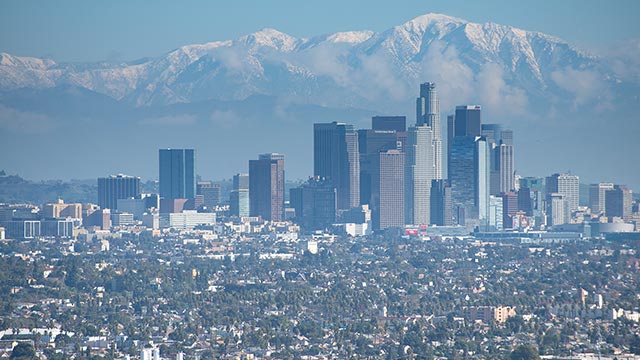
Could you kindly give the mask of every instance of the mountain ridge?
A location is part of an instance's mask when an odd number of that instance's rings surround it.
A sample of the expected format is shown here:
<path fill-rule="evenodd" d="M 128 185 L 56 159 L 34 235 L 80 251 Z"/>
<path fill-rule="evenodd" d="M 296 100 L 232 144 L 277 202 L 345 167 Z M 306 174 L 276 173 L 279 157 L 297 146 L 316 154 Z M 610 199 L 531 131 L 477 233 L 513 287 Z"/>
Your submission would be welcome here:
<path fill-rule="evenodd" d="M 402 24 L 378 33 L 367 30 L 331 33 L 308 38 L 298 38 L 274 29 L 267 28 L 233 39 L 181 46 L 158 57 L 116 65 L 103 63 L 58 63 L 52 60 L 0 54 L 0 89 L 7 90 L 25 87 L 41 88 L 70 84 L 86 88 L 140 106 L 198 101 L 208 98 L 225 100 L 238 99 L 257 93 L 292 97 L 299 101 L 312 102 L 319 94 L 316 88 L 331 88 L 326 92 L 353 93 L 352 102 L 362 101 L 368 105 L 375 105 L 378 99 L 367 94 L 370 84 L 358 88 L 359 76 L 370 76 L 376 63 L 397 75 L 404 90 L 412 89 L 424 78 L 422 69 L 429 66 L 430 56 L 455 52 L 463 65 L 475 73 L 480 72 L 484 64 L 496 64 L 500 66 L 508 81 L 526 90 L 536 85 L 546 89 L 552 81 L 548 67 L 569 66 L 580 69 L 595 67 L 598 58 L 586 53 L 553 36 L 494 23 L 479 24 L 446 15 L 432 13 L 419 16 Z M 349 106 L 354 104 L 331 99 L 331 106 Z M 227 86 L 226 91 L 202 93 L 220 85 Z"/>
<path fill-rule="evenodd" d="M 13 154 L 0 158 L 1 166 L 32 178 L 42 177 L 42 171 L 56 178 L 98 176 L 123 172 L 150 178 L 157 176 L 155 157 L 158 147 L 195 147 L 209 159 L 199 167 L 204 177 L 217 178 L 245 170 L 246 160 L 265 152 L 287 153 L 287 169 L 294 178 L 305 178 L 313 171 L 310 167 L 313 122 L 342 121 L 363 129 L 369 127 L 372 115 L 407 115 L 407 124 L 413 124 L 419 84 L 426 81 L 437 83 L 443 127 L 456 104 L 482 104 L 482 123 L 498 123 L 513 129 L 517 146 L 517 167 L 520 174 L 544 175 L 570 168 L 588 181 L 614 181 L 640 188 L 638 169 L 621 161 L 636 144 L 640 123 L 635 121 L 640 93 L 639 61 L 627 52 L 617 59 L 593 55 L 553 36 L 492 23 L 479 24 L 441 14 L 425 14 L 383 31 L 347 31 L 300 38 L 268 28 L 233 39 L 181 46 L 162 55 L 125 62 L 59 63 L 52 60 L 0 54 L 0 154 Z M 53 149 L 73 166 L 56 166 L 40 149 Z"/>

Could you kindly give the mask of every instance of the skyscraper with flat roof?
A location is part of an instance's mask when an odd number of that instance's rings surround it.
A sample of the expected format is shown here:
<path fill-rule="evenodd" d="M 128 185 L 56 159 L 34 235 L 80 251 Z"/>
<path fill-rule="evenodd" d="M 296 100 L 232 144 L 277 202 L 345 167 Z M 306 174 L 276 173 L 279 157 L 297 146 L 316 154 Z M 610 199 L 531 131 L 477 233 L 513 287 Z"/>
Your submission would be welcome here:
<path fill-rule="evenodd" d="M 462 105 L 460 106 L 456 106 L 454 121 L 453 136 L 481 136 L 481 105 Z"/>
<path fill-rule="evenodd" d="M 500 124 L 481 124 L 481 130 L 482 134 L 487 140 L 489 144 L 491 153 L 491 195 L 497 196 L 515 189 L 515 176 L 514 157 L 513 132 L 508 129 L 504 129 Z"/>
<path fill-rule="evenodd" d="M 606 209 L 605 196 L 607 191 L 614 189 L 614 183 L 599 183 L 597 184 L 590 184 L 590 206 L 592 214 L 601 214 L 605 213 Z"/>
<path fill-rule="evenodd" d="M 451 163 L 452 146 L 454 142 L 454 137 L 467 136 L 471 136 L 473 137 L 482 135 L 481 128 L 481 105 L 461 105 L 456 107 L 454 115 L 449 115 L 447 118 L 447 154 L 448 164 Z M 448 171 L 451 170 L 448 165 Z"/>
<path fill-rule="evenodd" d="M 371 196 L 371 187 L 372 175 L 375 161 L 377 161 L 379 151 L 395 150 L 401 148 L 399 134 L 404 134 L 393 130 L 383 130 L 361 129 L 358 132 L 360 167 L 360 201 L 362 205 L 366 204 L 370 204 Z"/>
<path fill-rule="evenodd" d="M 291 205 L 295 210 L 295 221 L 306 230 L 322 230 L 330 227 L 336 220 L 336 214 L 337 208 L 336 203 L 337 195 L 336 190 L 327 180 L 320 178 L 311 178 L 305 183 L 298 187 L 290 189 L 290 201 Z"/>
<path fill-rule="evenodd" d="M 203 182 L 198 182 L 196 186 L 197 190 L 197 195 L 201 195 L 203 198 L 203 205 L 210 209 L 214 208 L 220 204 L 220 198 L 221 190 L 220 185 L 214 184 L 210 181 L 201 181 Z"/>
<path fill-rule="evenodd" d="M 633 196 L 632 191 L 623 185 L 615 185 L 613 189 L 606 191 L 605 199 L 606 217 L 618 217 L 624 220 L 629 220 L 632 214 L 632 210 Z"/>
<path fill-rule="evenodd" d="M 503 219 L 502 224 L 503 222 L 504 229 L 508 229 L 512 228 L 514 216 L 518 213 L 518 197 L 517 193 L 513 192 L 503 192 L 501 195 L 502 200 L 503 214 Z"/>
<path fill-rule="evenodd" d="M 196 192 L 196 174 L 195 149 L 159 149 L 159 183 L 160 197 L 168 200 L 181 199 L 191 199 L 195 198 Z"/>
<path fill-rule="evenodd" d="M 360 205 L 360 168 L 358 144 L 358 136 L 352 125 L 334 122 L 330 123 L 314 124 L 314 176 L 327 179 L 336 188 L 338 196 L 338 209 L 349 209 Z"/>
<path fill-rule="evenodd" d="M 485 138 L 480 136 L 458 136 L 453 138 L 451 149 L 449 169 L 449 179 L 451 183 L 452 199 L 453 206 L 463 211 L 454 211 L 454 214 L 464 214 L 465 220 L 478 220 L 480 226 L 485 225 L 488 219 L 490 187 L 490 157 L 488 144 Z M 459 218 L 458 224 L 465 225 Z"/>
<path fill-rule="evenodd" d="M 121 174 L 98 178 L 98 205 L 103 209 L 110 209 L 117 210 L 117 199 L 123 199 L 134 198 L 140 196 L 140 178 Z"/>
<path fill-rule="evenodd" d="M 403 227 L 405 222 L 404 219 L 404 153 L 397 150 L 387 150 L 389 151 L 379 152 L 374 163 L 374 170 L 372 176 L 372 187 L 371 206 L 373 230 L 383 230 L 392 227 Z"/>
<path fill-rule="evenodd" d="M 284 159 L 284 155 L 275 153 L 259 154 L 259 160 L 249 160 L 249 208 L 251 216 L 261 216 L 263 219 L 271 221 L 280 221 L 284 220 L 284 186 L 285 182 Z"/>
<path fill-rule="evenodd" d="M 432 128 L 427 125 L 419 125 L 409 128 L 407 135 L 407 144 L 405 148 L 405 184 L 404 188 L 405 192 L 405 221 L 407 224 L 420 225 L 426 225 L 431 224 L 431 219 L 430 210 L 431 206 L 430 199 L 431 195 L 430 191 L 432 180 L 436 178 L 436 174 L 434 158 L 435 154 L 433 138 L 434 134 Z"/>
<path fill-rule="evenodd" d="M 372 130 L 374 130 L 404 132 L 406 131 L 406 116 L 372 116 Z"/>
<path fill-rule="evenodd" d="M 557 192 L 547 193 L 547 198 L 546 203 L 547 209 L 546 213 L 548 218 L 547 221 L 547 225 L 550 226 L 561 225 L 569 222 L 570 212 L 569 207 L 569 203 L 565 197 L 565 195 Z"/>
<path fill-rule="evenodd" d="M 233 176 L 233 186 L 232 190 L 230 194 L 230 212 L 231 216 L 246 217 L 250 215 L 249 194 L 249 175 L 245 173 L 239 173 Z"/>
<path fill-rule="evenodd" d="M 556 193 L 562 194 L 565 201 L 567 201 L 568 207 L 568 216 L 570 217 L 572 212 L 578 210 L 579 202 L 579 176 L 568 174 L 560 174 L 556 173 L 546 178 L 546 188 L 547 194 Z M 568 223 L 569 218 L 566 219 Z"/>

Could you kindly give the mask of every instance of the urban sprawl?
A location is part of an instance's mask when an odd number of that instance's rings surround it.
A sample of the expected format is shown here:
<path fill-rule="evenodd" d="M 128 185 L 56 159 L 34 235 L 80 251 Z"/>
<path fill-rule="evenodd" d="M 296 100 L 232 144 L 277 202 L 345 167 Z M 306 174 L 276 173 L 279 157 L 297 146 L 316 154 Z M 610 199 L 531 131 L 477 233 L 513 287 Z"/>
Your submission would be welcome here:
<path fill-rule="evenodd" d="M 447 118 L 446 135 L 442 128 L 436 84 L 421 83 L 414 125 L 407 127 L 406 116 L 373 116 L 371 129 L 357 129 L 346 123 L 318 123 L 313 126 L 313 177 L 293 186 L 285 180 L 285 154 L 264 153 L 248 163 L 248 172 L 234 175 L 231 185 L 198 179 L 196 149 L 159 149 L 159 181 L 144 184 L 139 177 L 118 174 L 97 179 L 97 204 L 52 199 L 45 204 L 0 203 L 0 357 L 55 359 L 485 359 L 640 359 L 640 204 L 628 187 L 614 183 L 581 184 L 578 175 L 558 172 L 544 177 L 523 177 L 516 173 L 513 132 L 498 124 L 483 124 L 480 105 L 461 105 Z"/>

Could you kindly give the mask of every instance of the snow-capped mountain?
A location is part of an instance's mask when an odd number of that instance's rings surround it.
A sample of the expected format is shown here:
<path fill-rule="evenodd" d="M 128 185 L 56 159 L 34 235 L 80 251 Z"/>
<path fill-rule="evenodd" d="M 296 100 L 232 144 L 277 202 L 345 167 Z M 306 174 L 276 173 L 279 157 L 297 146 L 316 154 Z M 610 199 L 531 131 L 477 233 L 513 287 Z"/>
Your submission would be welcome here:
<path fill-rule="evenodd" d="M 503 123 L 514 130 L 517 153 L 516 167 L 520 173 L 542 175 L 569 169 L 591 181 L 613 181 L 640 186 L 638 168 L 631 168 L 623 161 L 610 161 L 628 157 L 628 149 L 636 147 L 640 121 L 635 121 L 640 98 L 639 53 L 626 51 L 624 46 L 605 58 L 594 56 L 552 36 L 491 23 L 478 24 L 445 15 L 427 14 L 382 32 L 354 31 L 299 38 L 268 28 L 236 39 L 184 46 L 158 57 L 123 63 L 65 63 L 0 53 L 0 155 L 0 168 L 14 169 L 26 177 L 42 177 L 41 168 L 55 178 L 84 177 L 126 172 L 149 178 L 157 176 L 156 148 L 194 146 L 208 160 L 199 163 L 199 171 L 211 178 L 221 178 L 243 170 L 242 164 L 259 153 L 276 151 L 286 153 L 288 177 L 305 178 L 310 172 L 312 122 L 345 121 L 359 128 L 368 127 L 372 115 L 407 115 L 407 123 L 412 125 L 419 82 L 436 82 L 443 119 L 459 104 L 482 104 L 482 121 Z M 57 166 L 39 149 L 52 149 L 68 166 Z M 601 174 L 618 174 L 617 178 L 605 178 Z"/>
<path fill-rule="evenodd" d="M 433 81 L 441 83 L 445 93 L 456 93 L 465 98 L 449 100 L 452 104 L 475 100 L 473 93 L 482 87 L 483 76 L 502 81 L 494 96 L 507 97 L 549 96 L 548 90 L 569 90 L 561 84 L 561 74 L 567 71 L 593 71 L 600 81 L 612 77 L 597 59 L 552 36 L 491 23 L 478 24 L 445 15 L 427 14 L 380 33 L 365 31 L 344 32 L 319 36 L 308 39 L 294 37 L 270 28 L 232 40 L 183 46 L 158 58 L 123 64 L 66 64 L 44 59 L 17 57 L 4 53 L 0 54 L 0 89 L 44 88 L 68 84 L 88 89 L 139 106 L 190 102 L 210 99 L 237 100 L 256 94 L 263 94 L 284 97 L 296 102 L 340 106 L 356 106 L 375 109 L 390 106 L 389 101 L 399 101 L 414 93 L 418 82 Z M 463 87 L 471 89 L 461 94 L 457 89 Z"/>

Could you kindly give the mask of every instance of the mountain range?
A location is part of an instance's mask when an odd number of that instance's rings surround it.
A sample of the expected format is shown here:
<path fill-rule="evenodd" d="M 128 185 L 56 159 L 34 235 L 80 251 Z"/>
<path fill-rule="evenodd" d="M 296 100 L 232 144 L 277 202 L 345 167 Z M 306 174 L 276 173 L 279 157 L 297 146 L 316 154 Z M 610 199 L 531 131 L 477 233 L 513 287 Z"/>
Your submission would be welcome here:
<path fill-rule="evenodd" d="M 640 169 L 613 161 L 626 155 L 622 148 L 635 146 L 640 129 L 635 112 L 640 93 L 639 62 L 617 57 L 595 55 L 550 35 L 492 23 L 479 24 L 440 14 L 426 14 L 384 31 L 350 31 L 301 39 L 269 28 L 235 39 L 183 46 L 161 56 L 122 63 L 59 63 L 53 60 L 0 54 L 0 144 L 2 166 L 28 177 L 91 177 L 116 172 L 127 172 L 149 178 L 157 177 L 157 148 L 183 146 L 198 148 L 200 173 L 207 178 L 222 178 L 246 169 L 247 160 L 262 152 L 278 151 L 286 154 L 289 176 L 304 177 L 311 174 L 311 130 L 313 122 L 343 121 L 367 128 L 370 115 L 407 115 L 409 124 L 415 121 L 414 104 L 420 82 L 431 81 L 437 84 L 443 118 L 457 105 L 470 103 L 483 105 L 483 122 L 499 122 L 515 129 L 518 171 L 524 175 L 540 175 L 570 170 L 590 181 L 608 180 L 640 186 Z M 53 167 L 48 156 L 84 164 L 80 167 Z M 34 144 L 52 148 L 41 153 Z"/>

